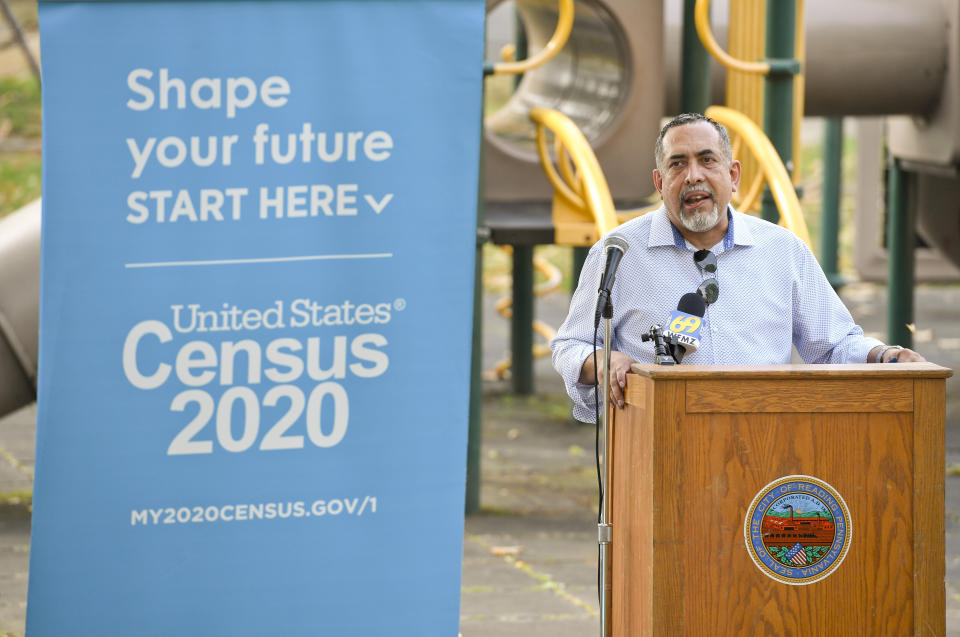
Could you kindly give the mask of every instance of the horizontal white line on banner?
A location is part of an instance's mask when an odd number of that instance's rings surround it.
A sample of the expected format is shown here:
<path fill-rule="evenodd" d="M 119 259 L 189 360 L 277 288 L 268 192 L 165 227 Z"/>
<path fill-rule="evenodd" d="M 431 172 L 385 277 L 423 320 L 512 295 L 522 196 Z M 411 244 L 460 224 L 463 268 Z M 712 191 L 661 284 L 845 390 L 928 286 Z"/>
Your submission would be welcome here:
<path fill-rule="evenodd" d="M 374 259 L 393 258 L 393 253 L 373 253 L 369 254 L 349 254 L 315 255 L 284 257 L 208 260 L 156 262 L 130 263 L 125 264 L 125 268 L 187 267 L 195 266 L 226 265 L 261 263 L 296 262 L 301 261 L 332 260 L 361 259 Z"/>

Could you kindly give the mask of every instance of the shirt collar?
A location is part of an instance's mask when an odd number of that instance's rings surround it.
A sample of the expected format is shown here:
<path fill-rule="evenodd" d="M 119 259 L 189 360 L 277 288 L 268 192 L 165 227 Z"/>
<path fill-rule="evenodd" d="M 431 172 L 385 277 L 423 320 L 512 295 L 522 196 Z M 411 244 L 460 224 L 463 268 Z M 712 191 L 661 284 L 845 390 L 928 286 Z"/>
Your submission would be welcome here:
<path fill-rule="evenodd" d="M 673 245 L 679 249 L 685 250 L 689 249 L 685 239 L 676 227 L 672 223 L 664 206 L 661 206 L 653 215 L 648 243 L 648 247 Z M 736 245 L 754 245 L 754 240 L 748 224 L 741 219 L 741 223 L 735 223 L 735 217 L 740 216 L 729 204 L 727 209 L 728 229 L 722 241 L 723 251 L 728 251 Z"/>

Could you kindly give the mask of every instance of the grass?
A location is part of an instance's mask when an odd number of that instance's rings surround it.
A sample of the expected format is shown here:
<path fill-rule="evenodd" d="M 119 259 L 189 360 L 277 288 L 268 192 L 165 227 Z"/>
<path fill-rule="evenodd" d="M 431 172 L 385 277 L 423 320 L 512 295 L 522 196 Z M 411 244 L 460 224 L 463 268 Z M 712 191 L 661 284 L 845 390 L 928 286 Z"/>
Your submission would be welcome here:
<path fill-rule="evenodd" d="M 41 135 L 41 92 L 39 82 L 33 78 L 27 79 L 21 79 L 10 77 L 1 77 L 0 82 L 0 130 L 4 130 L 7 136 L 31 139 L 39 139 Z"/>
<path fill-rule="evenodd" d="M 39 150 L 28 149 L 31 146 L 37 146 L 41 136 L 41 104 L 39 83 L 33 79 L 6 78 L 0 78 L 0 217 L 20 208 L 41 195 L 41 158 Z"/>
<path fill-rule="evenodd" d="M 19 153 L 0 153 L 0 217 L 18 209 L 40 197 L 41 181 L 41 158 L 39 152 L 21 152 Z"/>

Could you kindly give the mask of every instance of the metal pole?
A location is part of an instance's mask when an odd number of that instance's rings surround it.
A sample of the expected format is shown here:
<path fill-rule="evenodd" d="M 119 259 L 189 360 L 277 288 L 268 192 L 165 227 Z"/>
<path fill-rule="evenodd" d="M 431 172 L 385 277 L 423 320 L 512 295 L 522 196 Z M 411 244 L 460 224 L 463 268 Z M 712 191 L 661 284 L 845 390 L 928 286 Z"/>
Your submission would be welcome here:
<path fill-rule="evenodd" d="M 687 113 L 695 112 L 703 113 L 710 104 L 710 71 L 709 67 L 710 57 L 697 34 L 694 18 L 694 10 L 697 0 L 685 0 L 684 7 L 682 46 L 682 66 L 681 111 Z"/>
<path fill-rule="evenodd" d="M 826 127 L 825 131 L 823 157 L 823 187 L 820 246 L 820 262 L 830 284 L 836 289 L 842 287 L 843 283 L 838 264 L 842 170 L 843 122 L 842 117 L 832 117 L 825 120 Z"/>
<path fill-rule="evenodd" d="M 888 287 L 888 342 L 910 348 L 913 343 L 913 336 L 907 325 L 913 323 L 914 283 L 915 212 L 908 203 L 907 190 L 907 177 L 896 158 L 891 157 L 888 163 L 888 204 L 887 243 L 889 268 Z"/>
<path fill-rule="evenodd" d="M 482 244 L 478 241 L 475 262 L 475 276 L 474 313 L 472 343 L 471 374 L 471 381 L 469 411 L 465 512 L 469 515 L 480 511 L 481 456 L 482 436 L 482 266 Z"/>
<path fill-rule="evenodd" d="M 589 252 L 589 247 L 574 246 L 573 249 L 572 265 L 571 282 L 571 290 L 575 290 L 578 284 L 584 263 Z"/>
<path fill-rule="evenodd" d="M 474 305 L 471 362 L 471 385 L 470 389 L 465 504 L 465 514 L 478 513 L 481 507 L 480 498 L 482 429 L 482 297 L 483 244 L 488 240 L 489 232 L 484 223 L 484 183 L 483 122 L 481 117 L 480 132 L 481 143 L 480 148 L 479 171 L 477 198 L 477 235 L 475 255 L 474 290 Z"/>
<path fill-rule="evenodd" d="M 602 493 L 600 521 L 598 525 L 598 538 L 600 553 L 600 605 L 601 637 L 611 636 L 612 614 L 612 564 L 610 552 L 612 537 L 612 527 L 610 523 L 609 504 L 611 495 L 610 486 L 612 479 L 612 466 L 609 455 L 612 445 L 612 428 L 610 420 L 610 372 L 609 374 L 611 351 L 610 344 L 612 336 L 612 312 L 604 311 L 603 322 L 604 326 L 601 423 L 602 427 L 602 445 L 601 450 L 602 472 Z"/>
<path fill-rule="evenodd" d="M 771 63 L 771 72 L 766 76 L 764 104 L 764 130 L 781 157 L 789 173 L 793 173 L 793 96 L 794 76 L 799 70 L 795 55 L 795 27 L 796 5 L 795 0 L 767 0 L 766 56 Z M 780 216 L 768 187 L 763 196 L 762 217 L 776 224 Z"/>
<path fill-rule="evenodd" d="M 513 245 L 513 296 L 511 334 L 511 385 L 513 393 L 519 395 L 529 395 L 533 393 L 533 339 L 532 326 L 534 317 L 533 304 L 533 246 L 523 246 Z M 527 33 L 520 13 L 515 10 L 515 59 L 521 60 L 528 56 L 528 44 Z M 515 89 L 524 77 L 521 73 L 513 77 Z"/>
<path fill-rule="evenodd" d="M 533 373 L 533 332 L 532 327 L 534 315 L 533 286 L 534 281 L 533 270 L 533 257 L 534 247 L 529 245 L 514 245 L 513 250 L 512 314 L 511 335 L 511 381 L 513 393 L 519 395 L 530 395 L 534 392 Z"/>

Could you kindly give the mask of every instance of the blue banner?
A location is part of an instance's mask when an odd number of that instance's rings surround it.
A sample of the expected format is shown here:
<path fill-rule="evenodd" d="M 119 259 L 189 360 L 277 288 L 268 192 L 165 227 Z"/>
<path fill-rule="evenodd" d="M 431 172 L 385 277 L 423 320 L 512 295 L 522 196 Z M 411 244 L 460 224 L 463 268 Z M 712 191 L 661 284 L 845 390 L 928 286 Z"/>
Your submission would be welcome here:
<path fill-rule="evenodd" d="M 331 635 L 449 637 L 458 634 L 481 96 L 484 2 L 477 0 L 304 1 L 40 3 L 44 88 L 44 189 L 38 436 L 27 629 L 31 637 L 74 635 Z"/>

